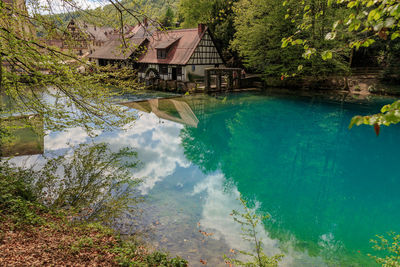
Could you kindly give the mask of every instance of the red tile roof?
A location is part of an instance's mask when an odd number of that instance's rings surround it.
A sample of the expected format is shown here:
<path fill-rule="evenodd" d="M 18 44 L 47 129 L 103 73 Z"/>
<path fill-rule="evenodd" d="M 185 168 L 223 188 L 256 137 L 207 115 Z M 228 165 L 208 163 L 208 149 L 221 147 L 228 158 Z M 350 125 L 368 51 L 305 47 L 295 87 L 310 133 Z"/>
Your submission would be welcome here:
<path fill-rule="evenodd" d="M 196 48 L 202 37 L 207 30 L 207 27 L 200 35 L 197 27 L 192 29 L 171 30 L 167 31 L 157 31 L 153 33 L 152 37 L 149 38 L 150 41 L 147 48 L 147 52 L 142 55 L 139 59 L 139 63 L 162 64 L 182 65 L 186 65 Z M 174 43 L 169 50 L 165 59 L 157 59 L 157 48 L 166 46 L 164 44 L 171 44 Z"/>

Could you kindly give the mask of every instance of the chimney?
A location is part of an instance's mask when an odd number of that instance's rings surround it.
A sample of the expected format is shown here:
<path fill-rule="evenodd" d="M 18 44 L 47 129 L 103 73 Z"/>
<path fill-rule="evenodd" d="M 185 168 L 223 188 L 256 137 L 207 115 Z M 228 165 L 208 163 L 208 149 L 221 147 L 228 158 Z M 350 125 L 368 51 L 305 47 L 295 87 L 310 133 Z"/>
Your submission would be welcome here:
<path fill-rule="evenodd" d="M 198 24 L 198 33 L 199 35 L 203 34 L 204 30 L 205 32 L 206 26 L 205 24 L 204 24 Z"/>

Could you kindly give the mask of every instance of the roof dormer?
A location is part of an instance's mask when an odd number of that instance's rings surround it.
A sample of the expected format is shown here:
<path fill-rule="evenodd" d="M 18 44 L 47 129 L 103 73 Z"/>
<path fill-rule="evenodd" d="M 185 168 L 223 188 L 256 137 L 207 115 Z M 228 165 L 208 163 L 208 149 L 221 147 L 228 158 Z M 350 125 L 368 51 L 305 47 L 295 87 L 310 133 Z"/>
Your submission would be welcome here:
<path fill-rule="evenodd" d="M 160 41 L 156 43 L 155 48 L 157 52 L 157 59 L 166 59 L 168 54 L 168 53 L 174 44 L 179 41 L 181 37 L 178 38 L 165 40 Z"/>

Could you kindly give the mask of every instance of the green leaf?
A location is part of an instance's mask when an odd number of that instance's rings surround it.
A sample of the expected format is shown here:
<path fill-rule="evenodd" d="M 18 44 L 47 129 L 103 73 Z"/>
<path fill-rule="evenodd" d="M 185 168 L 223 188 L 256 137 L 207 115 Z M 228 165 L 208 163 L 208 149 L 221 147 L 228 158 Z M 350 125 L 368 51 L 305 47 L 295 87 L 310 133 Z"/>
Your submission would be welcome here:
<path fill-rule="evenodd" d="M 358 6 L 358 2 L 356 1 L 350 1 L 347 6 L 348 8 L 352 8 L 356 6 L 357 4 Z"/>
<path fill-rule="evenodd" d="M 381 17 L 381 16 L 380 12 L 376 12 L 376 13 L 373 18 L 374 18 L 375 21 L 378 21 Z"/>
<path fill-rule="evenodd" d="M 303 43 L 303 40 L 301 39 L 296 39 L 293 43 L 293 44 L 298 45 Z"/>
<path fill-rule="evenodd" d="M 364 42 L 362 42 L 361 46 L 364 47 L 368 47 L 374 43 L 375 43 L 375 40 L 373 39 L 369 39 L 365 40 Z"/>
<path fill-rule="evenodd" d="M 321 56 L 323 60 L 325 60 L 332 59 L 333 55 L 332 51 L 326 51 L 322 52 Z"/>
<path fill-rule="evenodd" d="M 368 16 L 368 20 L 371 21 L 374 17 L 376 14 L 377 10 L 375 8 L 374 10 L 370 11 Z"/>
<path fill-rule="evenodd" d="M 288 46 L 289 42 L 290 39 L 288 37 L 287 39 L 283 39 L 282 42 L 282 43 L 281 47 L 284 48 Z"/>
<path fill-rule="evenodd" d="M 350 130 L 354 125 L 358 125 L 357 126 L 361 124 L 360 122 L 362 118 L 361 116 L 357 116 L 353 117 L 350 123 L 349 128 Z"/>
<path fill-rule="evenodd" d="M 393 40 L 399 37 L 400 37 L 400 33 L 398 32 L 394 32 L 393 34 L 392 32 L 391 39 L 392 40 Z"/>

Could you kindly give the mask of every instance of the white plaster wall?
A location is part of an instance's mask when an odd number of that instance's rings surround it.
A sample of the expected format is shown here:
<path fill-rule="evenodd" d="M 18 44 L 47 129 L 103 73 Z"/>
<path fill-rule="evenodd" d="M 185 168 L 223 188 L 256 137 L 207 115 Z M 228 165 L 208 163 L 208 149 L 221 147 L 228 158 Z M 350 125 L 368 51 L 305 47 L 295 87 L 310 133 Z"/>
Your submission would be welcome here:
<path fill-rule="evenodd" d="M 186 74 L 185 66 L 173 65 L 169 65 L 168 68 L 168 75 L 162 75 L 160 74 L 160 79 L 165 80 L 172 80 L 172 68 L 182 67 L 182 77 L 180 76 L 177 77 L 177 80 L 180 81 L 186 81 Z M 160 73 L 160 68 L 159 65 L 155 64 L 149 64 L 148 68 L 146 70 L 150 68 L 154 68 L 155 69 Z M 140 78 L 145 78 L 146 76 L 146 72 L 139 72 L 138 74 Z"/>
<path fill-rule="evenodd" d="M 172 80 L 172 68 L 175 67 L 182 67 L 182 79 L 179 75 L 177 78 L 178 81 L 182 81 L 184 82 L 189 81 L 188 74 L 191 73 L 199 76 L 204 77 L 204 72 L 206 68 L 212 68 L 216 66 L 212 65 L 195 65 L 195 71 L 192 71 L 192 65 L 181 66 L 175 65 L 169 65 L 168 68 L 168 75 L 162 75 L 160 74 L 160 78 L 163 80 Z M 155 64 L 149 64 L 148 68 L 146 69 L 153 68 L 155 69 L 160 73 L 160 69 L 159 65 Z M 146 72 L 139 72 L 138 74 L 140 78 L 145 78 L 146 76 Z"/>
<path fill-rule="evenodd" d="M 187 81 L 186 76 L 187 71 L 186 70 L 185 66 L 181 66 L 182 68 L 182 78 L 180 80 L 184 82 L 186 82 Z"/>

